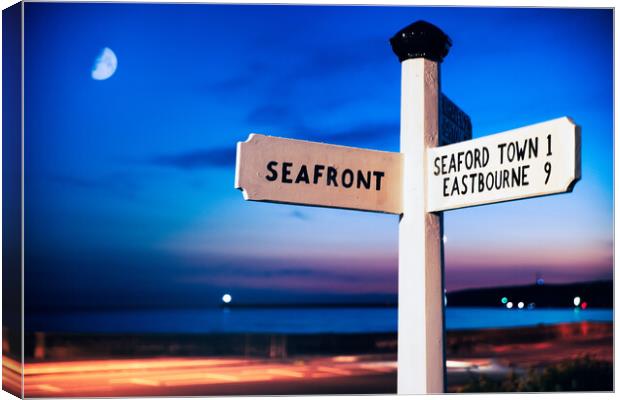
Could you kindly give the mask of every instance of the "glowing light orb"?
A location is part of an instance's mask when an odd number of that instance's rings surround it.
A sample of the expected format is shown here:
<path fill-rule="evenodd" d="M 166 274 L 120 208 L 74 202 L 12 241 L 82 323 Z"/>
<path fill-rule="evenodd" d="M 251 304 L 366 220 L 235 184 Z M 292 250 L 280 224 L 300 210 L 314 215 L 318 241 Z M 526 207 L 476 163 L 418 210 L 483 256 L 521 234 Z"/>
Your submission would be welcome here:
<path fill-rule="evenodd" d="M 501 304 L 506 304 L 508 302 L 508 298 L 506 297 L 502 297 L 501 302 L 503 303 Z"/>
<path fill-rule="evenodd" d="M 573 299 L 573 303 L 575 307 L 579 306 L 581 302 L 581 300 L 579 296 L 577 296 Z"/>
<path fill-rule="evenodd" d="M 222 297 L 222 301 L 227 304 L 231 302 L 232 300 L 232 296 L 229 294 L 224 294 Z"/>
<path fill-rule="evenodd" d="M 524 304 L 523 302 L 519 302 L 517 306 L 519 309 L 523 309 L 524 308 Z"/>
<path fill-rule="evenodd" d="M 513 303 L 512 302 L 508 302 L 506 305 L 507 308 L 510 309 L 513 307 Z"/>

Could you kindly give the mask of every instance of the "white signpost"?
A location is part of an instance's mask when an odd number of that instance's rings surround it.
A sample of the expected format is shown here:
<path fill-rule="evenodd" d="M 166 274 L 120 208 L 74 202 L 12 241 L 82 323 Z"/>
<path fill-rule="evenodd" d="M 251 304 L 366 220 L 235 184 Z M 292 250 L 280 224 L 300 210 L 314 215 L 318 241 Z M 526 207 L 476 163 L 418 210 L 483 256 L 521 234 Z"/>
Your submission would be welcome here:
<path fill-rule="evenodd" d="M 266 201 L 382 212 L 399 214 L 398 394 L 441 393 L 445 388 L 443 249 L 443 210 L 459 208 L 570 191 L 580 178 L 580 128 L 566 117 L 473 140 L 470 118 L 440 91 L 440 64 L 451 46 L 451 41 L 440 29 L 424 21 L 418 21 L 398 32 L 389 42 L 401 62 L 402 77 L 400 153 L 391 153 L 251 134 L 247 142 L 238 142 L 235 187 L 242 190 L 246 200 Z"/>

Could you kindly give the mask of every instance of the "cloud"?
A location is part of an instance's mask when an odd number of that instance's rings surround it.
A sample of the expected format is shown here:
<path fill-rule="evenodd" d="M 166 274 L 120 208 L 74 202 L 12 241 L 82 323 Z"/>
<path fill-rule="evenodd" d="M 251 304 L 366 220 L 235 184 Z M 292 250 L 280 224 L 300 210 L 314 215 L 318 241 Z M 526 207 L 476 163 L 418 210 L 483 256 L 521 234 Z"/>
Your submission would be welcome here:
<path fill-rule="evenodd" d="M 235 289 L 267 289 L 271 291 L 286 290 L 297 294 L 301 292 L 320 293 L 358 294 L 373 293 L 395 293 L 397 286 L 397 278 L 396 273 L 385 273 L 385 271 L 340 271 L 336 268 L 326 269 L 320 269 L 311 266 L 283 267 L 277 267 L 257 264 L 257 265 L 232 266 L 217 268 L 210 268 L 190 274 L 186 274 L 179 279 L 192 284 L 211 285 Z"/>
<path fill-rule="evenodd" d="M 217 167 L 234 167 L 236 160 L 236 150 L 235 146 L 227 146 L 225 147 L 206 149 L 201 149 L 182 152 L 167 154 L 163 154 L 152 157 L 149 161 L 150 164 L 160 166 L 170 167 L 187 170 Z"/>
<path fill-rule="evenodd" d="M 361 68 L 385 63 L 392 60 L 388 58 L 387 60 L 377 56 L 377 47 L 386 45 L 386 40 L 366 39 L 353 46 L 334 46 L 327 48 L 322 48 L 312 53 L 303 67 L 299 70 L 295 72 L 293 76 L 307 78 L 319 78 L 327 76 L 359 70 Z M 372 46 L 374 48 L 369 50 Z"/>
<path fill-rule="evenodd" d="M 388 292 L 394 289 L 395 275 L 374 271 L 339 271 L 335 268 L 327 269 L 320 269 L 313 266 L 299 265 L 295 267 L 284 267 L 266 263 L 258 262 L 251 265 L 237 264 L 229 265 L 213 263 L 193 272 L 186 272 L 179 280 L 196 284 L 221 285 L 225 287 L 242 288 L 301 288 L 319 290 L 331 287 L 351 286 L 361 292 L 365 292 L 369 284 L 372 288 L 376 283 Z"/>
<path fill-rule="evenodd" d="M 223 95 L 234 98 L 240 92 L 252 91 L 272 81 L 269 77 L 269 72 L 274 70 L 278 67 L 259 62 L 253 62 L 229 76 L 218 80 L 213 81 L 212 78 L 208 81 L 198 85 L 197 88 L 199 92 L 221 97 Z"/>
<path fill-rule="evenodd" d="M 398 122 L 381 122 L 379 123 L 367 123 L 352 129 L 343 130 L 321 135 L 315 137 L 315 139 L 323 142 L 335 144 L 355 146 L 372 143 L 386 143 L 395 145 L 390 147 L 397 147 L 393 150 L 397 150 L 400 127 Z"/>
<path fill-rule="evenodd" d="M 255 83 L 250 75 L 238 75 L 233 77 L 227 78 L 213 83 L 209 83 L 204 86 L 204 90 L 209 93 L 229 93 L 230 91 L 234 91 L 246 89 L 251 86 Z"/>
<path fill-rule="evenodd" d="M 49 177 L 52 182 L 74 189 L 96 190 L 132 198 L 134 197 L 139 188 L 137 180 L 132 176 L 125 172 L 118 172 L 99 176 L 92 176 L 84 177 L 68 175 L 53 175 Z"/>
<path fill-rule="evenodd" d="M 306 214 L 298 210 L 295 210 L 290 213 L 290 216 L 297 219 L 307 221 L 305 220 L 309 220 L 309 216 Z"/>
<path fill-rule="evenodd" d="M 310 129 L 303 127 L 291 129 L 286 137 L 317 141 L 333 144 L 355 146 L 361 146 L 368 144 L 394 142 L 394 146 L 397 151 L 399 126 L 397 122 L 387 122 L 383 123 L 367 123 L 358 128 L 351 129 L 324 134 L 315 134 L 321 129 Z M 236 160 L 236 147 L 232 145 L 217 148 L 189 150 L 173 153 L 156 155 L 148 159 L 147 163 L 155 166 L 168 167 L 185 170 L 192 170 L 210 168 L 231 168 L 235 166 Z M 278 107 L 271 107 L 267 106 L 262 108 L 263 116 L 275 116 L 282 112 L 286 114 L 286 109 Z M 74 181 L 73 185 L 89 185 L 94 183 L 89 181 Z M 304 219 L 303 215 L 292 215 L 297 218 Z M 257 114 L 260 109 L 254 110 Z"/>
<path fill-rule="evenodd" d="M 299 125 L 294 128 L 289 128 L 283 127 L 271 130 L 269 134 L 276 136 L 282 136 L 287 138 L 312 141 L 336 145 L 370 148 L 378 150 L 389 151 L 399 151 L 399 140 L 400 126 L 398 121 L 394 122 L 382 122 L 361 124 L 356 127 L 347 129 L 321 128 L 322 127 L 309 128 L 304 125 Z"/>
<path fill-rule="evenodd" d="M 399 126 L 397 122 L 386 122 L 384 123 L 367 123 L 358 128 L 345 130 L 324 134 L 315 134 L 322 129 L 309 129 L 302 126 L 294 129 L 287 130 L 286 137 L 341 145 L 360 146 L 377 143 L 393 143 L 397 151 Z M 188 150 L 174 153 L 155 155 L 147 160 L 148 164 L 165 167 L 170 167 L 185 170 L 192 170 L 210 168 L 231 168 L 235 166 L 236 160 L 236 147 L 232 145 L 217 148 Z M 264 115 L 274 115 L 285 110 L 278 107 L 264 107 Z M 88 185 L 90 182 L 74 182 L 74 184 Z"/>
<path fill-rule="evenodd" d="M 265 123 L 269 124 L 276 123 L 282 124 L 283 121 L 290 121 L 294 118 L 291 117 L 296 114 L 288 107 L 284 106 L 272 105 L 269 104 L 260 106 L 254 109 L 248 114 L 247 119 L 248 123 Z"/>
<path fill-rule="evenodd" d="M 61 175 L 56 175 L 51 177 L 51 180 L 55 182 L 63 185 L 68 186 L 79 188 L 92 188 L 99 187 L 102 181 L 89 178 L 77 177 L 73 176 Z"/>
<path fill-rule="evenodd" d="M 272 104 L 263 104 L 250 111 L 246 117 L 247 123 L 269 126 L 270 134 L 282 135 L 288 138 L 317 141 L 334 144 L 359 146 L 365 143 L 383 143 L 394 144 L 395 150 L 398 150 L 398 141 L 400 129 L 399 120 L 374 122 L 355 121 L 356 127 L 341 129 L 330 127 L 320 127 L 319 125 L 312 127 L 307 126 L 297 112 L 289 106 Z"/>
<path fill-rule="evenodd" d="M 349 74 L 368 68 L 375 70 L 380 70 L 379 66 L 395 62 L 395 58 L 390 49 L 388 39 L 383 36 L 368 36 L 363 34 L 353 40 L 336 37 L 318 47 L 309 45 L 304 52 L 303 58 L 300 57 L 294 68 L 289 69 L 286 79 L 323 79 L 343 74 Z"/>

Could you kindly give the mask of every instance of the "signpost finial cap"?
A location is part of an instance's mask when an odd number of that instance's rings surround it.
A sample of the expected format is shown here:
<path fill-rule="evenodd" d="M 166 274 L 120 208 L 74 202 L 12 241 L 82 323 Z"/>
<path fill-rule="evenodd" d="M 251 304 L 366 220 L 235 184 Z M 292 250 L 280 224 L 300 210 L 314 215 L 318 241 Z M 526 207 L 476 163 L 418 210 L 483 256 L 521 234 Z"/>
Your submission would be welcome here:
<path fill-rule="evenodd" d="M 402 29 L 398 32 L 390 39 L 390 43 L 394 52 L 398 57 L 400 62 L 414 58 L 424 58 L 438 62 L 442 62 L 443 58 L 447 55 L 452 43 L 451 39 L 442 31 L 434 25 L 423 20 L 419 20 Z"/>

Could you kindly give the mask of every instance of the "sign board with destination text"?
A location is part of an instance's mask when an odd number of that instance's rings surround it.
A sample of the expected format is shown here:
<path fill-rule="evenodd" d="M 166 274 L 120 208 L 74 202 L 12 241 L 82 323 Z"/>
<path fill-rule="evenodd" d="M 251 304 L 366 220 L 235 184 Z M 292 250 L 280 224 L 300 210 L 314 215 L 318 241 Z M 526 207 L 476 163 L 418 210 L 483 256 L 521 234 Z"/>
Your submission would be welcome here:
<path fill-rule="evenodd" d="M 250 134 L 248 140 L 237 144 L 235 188 L 243 190 L 244 199 L 249 200 L 309 205 L 400 214 L 402 211 L 402 154 L 370 150 L 254 134 Z"/>
<path fill-rule="evenodd" d="M 457 143 L 472 139 L 472 125 L 470 117 L 464 112 L 445 95 L 441 94 L 439 97 L 439 146 L 442 146 Z"/>
<path fill-rule="evenodd" d="M 477 139 L 427 150 L 427 212 L 433 212 L 571 191 L 581 174 L 580 151 L 580 128 L 566 117 L 524 127 Z"/>

